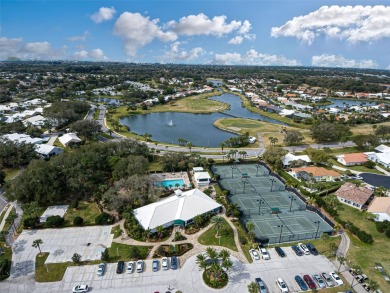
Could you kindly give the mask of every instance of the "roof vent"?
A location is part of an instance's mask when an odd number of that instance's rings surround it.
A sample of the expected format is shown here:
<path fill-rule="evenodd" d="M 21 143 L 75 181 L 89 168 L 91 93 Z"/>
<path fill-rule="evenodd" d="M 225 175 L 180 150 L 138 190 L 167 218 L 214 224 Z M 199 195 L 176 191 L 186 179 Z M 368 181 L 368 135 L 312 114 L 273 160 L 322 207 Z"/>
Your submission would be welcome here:
<path fill-rule="evenodd" d="M 180 197 L 182 195 L 182 191 L 179 189 L 178 189 L 174 191 L 176 196 Z"/>

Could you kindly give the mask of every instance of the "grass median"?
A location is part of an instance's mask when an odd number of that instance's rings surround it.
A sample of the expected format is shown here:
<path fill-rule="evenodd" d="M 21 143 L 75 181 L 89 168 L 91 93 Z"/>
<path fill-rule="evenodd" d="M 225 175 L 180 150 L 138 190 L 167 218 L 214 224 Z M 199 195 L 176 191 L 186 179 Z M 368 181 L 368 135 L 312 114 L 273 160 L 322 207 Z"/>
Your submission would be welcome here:
<path fill-rule="evenodd" d="M 199 243 L 203 245 L 212 245 L 225 247 L 235 251 L 238 251 L 234 239 L 234 235 L 233 230 L 230 226 L 226 221 L 227 220 L 223 219 L 222 224 L 219 230 L 219 237 L 216 237 L 217 229 L 216 231 L 215 227 L 211 227 L 202 234 L 198 239 Z"/>

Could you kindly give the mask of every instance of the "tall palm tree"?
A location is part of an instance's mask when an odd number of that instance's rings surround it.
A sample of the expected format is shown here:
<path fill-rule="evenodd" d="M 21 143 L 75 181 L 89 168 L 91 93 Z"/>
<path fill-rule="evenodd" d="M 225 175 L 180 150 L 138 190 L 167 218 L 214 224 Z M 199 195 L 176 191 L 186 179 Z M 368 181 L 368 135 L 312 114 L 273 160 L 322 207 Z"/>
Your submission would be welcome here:
<path fill-rule="evenodd" d="M 255 227 L 254 223 L 250 222 L 249 221 L 246 225 L 247 231 L 248 229 L 248 234 L 249 238 L 253 241 L 255 234 L 254 236 L 254 231 Z"/>
<path fill-rule="evenodd" d="M 39 254 L 42 255 L 41 249 L 40 245 L 44 243 L 43 242 L 42 239 L 37 239 L 33 241 L 32 247 L 40 249 L 39 250 Z"/>
<path fill-rule="evenodd" d="M 226 270 L 224 271 L 228 271 L 228 270 L 233 267 L 233 263 L 228 257 L 227 259 L 223 259 L 222 262 L 221 266 Z"/>
<path fill-rule="evenodd" d="M 207 268 L 207 264 L 205 255 L 203 254 L 198 254 L 196 257 L 196 263 L 198 264 L 199 270 L 203 271 L 204 270 Z"/>
<path fill-rule="evenodd" d="M 336 260 L 338 260 L 340 264 L 338 270 L 339 273 L 340 271 L 341 267 L 344 263 L 345 265 L 346 259 L 344 256 L 340 256 L 336 258 L 338 259 Z"/>
<path fill-rule="evenodd" d="M 222 154 L 225 146 L 226 146 L 225 143 L 221 142 L 223 143 L 221 143 L 218 145 L 222 148 L 221 149 Z"/>
<path fill-rule="evenodd" d="M 191 143 L 193 142 L 187 142 L 187 147 L 189 150 L 191 154 L 192 151 L 192 147 L 195 146 Z"/>
<path fill-rule="evenodd" d="M 201 216 L 199 215 L 198 215 L 193 218 L 193 222 L 195 227 L 198 228 L 202 225 L 203 220 Z"/>
<path fill-rule="evenodd" d="M 220 251 L 219 256 L 223 259 L 221 260 L 225 260 L 229 258 L 230 256 L 229 250 L 228 252 L 226 249 L 224 249 Z"/>
<path fill-rule="evenodd" d="M 219 216 L 215 216 L 211 218 L 211 223 L 213 224 L 217 231 L 217 236 L 219 236 L 219 231 L 223 224 L 223 218 Z"/>
<path fill-rule="evenodd" d="M 158 234 L 160 239 L 161 239 L 164 231 L 163 225 L 162 227 L 161 225 L 156 227 L 156 231 Z"/>

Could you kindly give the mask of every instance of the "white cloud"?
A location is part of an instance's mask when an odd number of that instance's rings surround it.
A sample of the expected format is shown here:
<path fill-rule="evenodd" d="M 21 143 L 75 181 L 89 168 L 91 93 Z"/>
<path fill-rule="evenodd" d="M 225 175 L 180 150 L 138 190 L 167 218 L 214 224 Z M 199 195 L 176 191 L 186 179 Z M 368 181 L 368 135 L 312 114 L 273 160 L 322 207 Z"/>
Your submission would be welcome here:
<path fill-rule="evenodd" d="M 249 32 L 251 29 L 251 25 L 249 21 L 247 20 L 245 20 L 239 30 L 240 35 L 241 34 L 245 34 L 249 33 Z"/>
<path fill-rule="evenodd" d="M 28 43 L 24 42 L 22 38 L 14 38 L 0 37 L 0 59 L 4 60 L 10 57 L 14 57 L 25 60 L 28 59 L 51 60 L 52 59 L 62 59 L 66 57 L 66 52 L 67 48 L 65 45 L 61 48 L 56 49 L 48 42 L 32 42 Z"/>
<path fill-rule="evenodd" d="M 336 56 L 336 55 L 321 54 L 323 55 L 317 55 L 312 57 L 312 64 L 313 66 L 324 67 L 330 67 L 353 68 L 378 68 L 378 64 L 375 61 L 371 60 L 363 60 L 347 59 L 340 55 Z"/>
<path fill-rule="evenodd" d="M 116 12 L 115 8 L 113 7 L 101 7 L 98 11 L 91 16 L 91 19 L 96 23 L 102 23 L 100 22 L 111 20 Z"/>
<path fill-rule="evenodd" d="M 98 60 L 102 60 L 100 61 L 108 60 L 108 57 L 105 56 L 103 50 L 102 50 L 99 48 L 89 51 L 83 50 L 75 52 L 73 55 L 74 58 L 78 60 L 91 60 L 89 59 Z"/>
<path fill-rule="evenodd" d="M 163 62 L 183 61 L 187 61 L 195 59 L 199 57 L 200 55 L 205 53 L 205 50 L 201 47 L 196 47 L 188 51 L 184 49 L 181 49 L 180 46 L 183 43 L 177 42 L 173 42 L 171 46 L 170 50 L 165 52 L 164 55 L 159 58 Z"/>
<path fill-rule="evenodd" d="M 386 70 L 390 70 L 390 63 L 389 65 L 386 69 Z"/>
<path fill-rule="evenodd" d="M 185 35 L 189 36 L 200 35 L 211 35 L 222 36 L 230 33 L 236 30 L 240 29 L 241 25 L 242 25 L 241 21 L 234 20 L 229 23 L 226 22 L 226 16 L 215 16 L 211 19 L 206 15 L 202 13 L 196 15 L 191 15 L 183 17 L 177 22 L 173 21 L 168 22 L 168 27 L 173 31 L 179 35 Z"/>
<path fill-rule="evenodd" d="M 376 6 L 323 6 L 317 10 L 306 15 L 295 17 L 279 27 L 272 27 L 270 36 L 275 37 L 283 36 L 288 37 L 294 37 L 310 44 L 313 42 L 316 37 L 323 36 L 346 40 L 351 43 L 377 40 L 383 38 L 390 37 L 390 6 L 384 6 L 380 5 Z"/>
<path fill-rule="evenodd" d="M 86 41 L 86 40 L 90 34 L 88 31 L 86 31 L 81 35 L 77 36 L 73 36 L 67 39 L 70 41 L 73 42 Z"/>
<path fill-rule="evenodd" d="M 247 50 L 246 54 L 242 55 L 238 53 L 233 53 L 215 54 L 214 59 L 214 63 L 219 64 L 244 65 L 258 65 L 269 66 L 273 65 L 280 66 L 298 66 L 302 64 L 294 59 L 289 59 L 282 55 L 275 55 L 271 54 L 259 53 L 256 50 L 252 49 L 248 51 Z"/>
<path fill-rule="evenodd" d="M 238 45 L 242 43 L 244 38 L 241 36 L 236 36 L 230 40 L 229 40 L 228 44 L 229 42 L 229 44 Z"/>
<path fill-rule="evenodd" d="M 175 33 L 168 31 L 164 32 L 158 24 L 159 20 L 157 19 L 150 20 L 149 17 L 145 17 L 138 13 L 125 12 L 120 15 L 115 24 L 114 31 L 115 34 L 123 38 L 125 47 L 125 51 L 127 55 L 134 56 L 136 55 L 138 49 L 152 42 L 156 38 L 160 40 L 165 42 L 170 41 L 174 41 L 177 39 L 177 35 Z"/>

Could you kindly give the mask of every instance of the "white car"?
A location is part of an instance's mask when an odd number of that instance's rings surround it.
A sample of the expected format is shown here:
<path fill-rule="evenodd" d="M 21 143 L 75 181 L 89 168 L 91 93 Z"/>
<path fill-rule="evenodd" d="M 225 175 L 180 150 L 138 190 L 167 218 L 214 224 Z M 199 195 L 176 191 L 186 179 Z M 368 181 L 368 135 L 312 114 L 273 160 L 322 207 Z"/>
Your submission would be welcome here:
<path fill-rule="evenodd" d="M 289 291 L 289 290 L 285 282 L 284 282 L 282 278 L 278 278 L 276 281 L 276 284 L 279 289 L 282 293 L 288 293 Z"/>
<path fill-rule="evenodd" d="M 308 250 L 307 246 L 302 243 L 298 243 L 298 247 L 302 250 L 305 255 L 309 255 L 310 253 L 309 248 Z"/>
<path fill-rule="evenodd" d="M 340 286 L 344 285 L 344 284 L 341 278 L 334 272 L 330 272 L 329 274 L 334 281 L 335 281 L 336 285 Z"/>
<path fill-rule="evenodd" d="M 79 286 L 75 286 L 72 291 L 74 293 L 84 293 L 88 292 L 89 287 L 87 286 L 89 285 L 77 285 Z"/>
<path fill-rule="evenodd" d="M 131 274 L 129 273 L 133 273 L 135 265 L 135 262 L 134 261 L 130 261 L 130 263 L 129 261 L 126 269 L 126 273 Z"/>
<path fill-rule="evenodd" d="M 249 251 L 251 255 L 254 260 L 260 260 L 260 256 L 259 255 L 255 249 L 253 249 L 249 250 Z"/>
<path fill-rule="evenodd" d="M 270 258 L 270 256 L 268 252 L 265 248 L 260 248 L 260 252 L 262 256 L 263 259 L 265 260 L 269 260 Z"/>
<path fill-rule="evenodd" d="M 168 264 L 169 262 L 167 257 L 163 257 L 162 260 L 162 269 L 164 270 L 168 270 L 169 268 L 169 264 Z"/>

